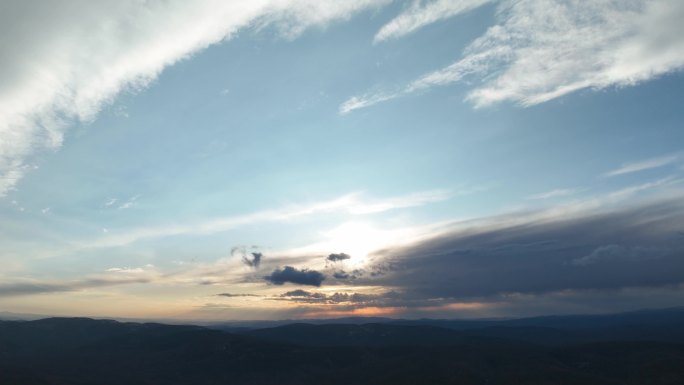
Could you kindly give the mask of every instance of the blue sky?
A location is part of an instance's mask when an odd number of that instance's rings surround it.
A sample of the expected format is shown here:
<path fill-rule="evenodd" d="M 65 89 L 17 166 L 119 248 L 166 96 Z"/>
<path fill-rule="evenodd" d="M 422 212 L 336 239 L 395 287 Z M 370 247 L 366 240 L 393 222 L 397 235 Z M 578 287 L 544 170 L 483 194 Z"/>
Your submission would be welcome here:
<path fill-rule="evenodd" d="M 683 206 L 684 157 L 681 103 L 684 87 L 684 34 L 679 22 L 684 7 L 667 1 L 598 1 L 582 5 L 564 1 L 390 0 L 179 2 L 1 2 L 2 50 L 8 64 L 0 67 L 0 305 L 0 310 L 23 313 L 201 320 L 380 315 L 403 317 L 479 317 L 624 310 L 682 304 Z M 346 257 L 332 262 L 326 256 L 341 253 Z"/>

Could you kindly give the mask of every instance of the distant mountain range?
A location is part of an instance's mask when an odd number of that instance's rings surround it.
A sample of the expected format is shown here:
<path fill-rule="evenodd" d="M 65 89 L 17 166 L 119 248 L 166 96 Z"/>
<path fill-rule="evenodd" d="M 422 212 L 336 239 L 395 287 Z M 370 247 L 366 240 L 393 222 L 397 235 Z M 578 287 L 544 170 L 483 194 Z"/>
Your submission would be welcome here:
<path fill-rule="evenodd" d="M 598 316 L 557 316 L 507 320 L 436 320 L 342 319 L 332 323 L 294 323 L 269 327 L 227 324 L 208 327 L 125 322 L 79 318 L 51 318 L 29 321 L 0 321 L 0 384 L 24 385 L 61 384 L 87 385 L 150 384 L 529 384 L 662 384 L 684 384 L 684 307 Z"/>

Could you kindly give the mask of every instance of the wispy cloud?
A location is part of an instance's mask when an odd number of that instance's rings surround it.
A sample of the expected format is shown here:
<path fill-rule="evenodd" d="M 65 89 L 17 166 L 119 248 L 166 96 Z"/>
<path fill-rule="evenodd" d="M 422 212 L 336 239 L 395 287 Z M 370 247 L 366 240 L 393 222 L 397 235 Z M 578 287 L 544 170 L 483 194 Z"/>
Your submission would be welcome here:
<path fill-rule="evenodd" d="M 445 68 L 425 75 L 394 92 L 381 92 L 352 97 L 341 105 L 340 112 L 344 113 L 437 86 L 455 84 L 468 75 L 477 75 L 484 81 L 482 85 L 470 91 L 466 99 L 478 107 L 509 101 L 525 106 L 539 104 L 582 89 L 633 85 L 682 68 L 684 64 L 684 38 L 680 30 L 680 21 L 684 15 L 684 2 L 635 0 L 631 1 L 605 0 L 586 2 L 569 2 L 557 0 L 510 0 L 500 2 L 497 14 L 498 22 L 466 48 L 462 59 Z"/>
<path fill-rule="evenodd" d="M 118 231 L 108 227 L 101 238 L 73 243 L 70 252 L 74 249 L 100 248 L 124 246 L 143 239 L 160 238 L 180 235 L 211 234 L 226 231 L 243 226 L 257 223 L 282 222 L 307 216 L 338 212 L 347 213 L 351 215 L 367 215 L 380 213 L 386 211 L 416 207 L 445 200 L 457 194 L 444 190 L 433 190 L 380 199 L 370 199 L 363 197 L 363 193 L 355 193 L 347 194 L 335 199 L 307 204 L 292 205 L 277 209 L 259 211 L 247 214 L 214 218 L 203 221 L 186 224 L 151 226 Z M 467 193 L 477 189 L 464 189 L 461 193 Z"/>
<path fill-rule="evenodd" d="M 608 195 L 609 198 L 618 199 L 622 199 L 644 191 L 652 190 L 655 188 L 661 188 L 674 186 L 680 184 L 684 182 L 684 178 L 678 178 L 674 176 L 670 176 L 653 181 L 646 182 L 641 184 L 629 186 L 616 191 L 612 192 Z"/>
<path fill-rule="evenodd" d="M 135 195 L 119 205 L 117 209 L 121 210 L 128 209 L 134 206 L 136 202 L 140 197 L 140 195 Z M 112 202 L 112 204 L 114 203 L 116 202 Z"/>
<path fill-rule="evenodd" d="M 349 204 L 346 210 L 353 214 L 366 214 L 377 213 L 397 209 L 422 206 L 431 203 L 441 202 L 449 199 L 456 195 L 455 193 L 447 190 L 434 190 L 430 191 L 419 192 L 403 196 L 383 199 L 375 201 L 366 201 L 358 200 Z"/>
<path fill-rule="evenodd" d="M 649 159 L 633 163 L 624 164 L 620 167 L 616 169 L 603 174 L 604 176 L 609 177 L 632 173 L 666 166 L 672 164 L 676 162 L 680 159 L 680 155 L 669 155 Z"/>
<path fill-rule="evenodd" d="M 29 279 L 8 283 L 4 283 L 0 285 L 0 297 L 6 297 L 24 295 L 44 294 L 53 293 L 74 291 L 119 285 L 148 283 L 151 281 L 149 277 L 129 276 L 123 277 L 100 277 L 69 281 L 53 281 Z"/>
<path fill-rule="evenodd" d="M 540 200 L 554 198 L 569 196 L 574 194 L 579 191 L 576 189 L 556 189 L 549 191 L 532 195 L 527 198 L 529 199 L 536 200 Z"/>
<path fill-rule="evenodd" d="M 8 193 L 31 167 L 27 160 L 35 153 L 47 149 L 58 149 L 62 144 L 65 132 L 74 121 L 92 121 L 104 106 L 111 103 L 121 91 L 137 91 L 145 88 L 166 68 L 212 45 L 233 37 L 242 29 L 274 24 L 282 37 L 294 38 L 310 27 L 323 27 L 336 20 L 344 20 L 363 10 L 387 4 L 389 0 L 358 0 L 341 2 L 332 0 L 285 0 L 224 1 L 210 0 L 187 1 L 173 0 L 87 2 L 72 0 L 53 2 L 28 0 L 4 2 L 0 18 L 0 44 L 2 48 L 3 66 L 0 79 L 3 89 L 0 99 L 0 179 L 0 198 Z"/>
<path fill-rule="evenodd" d="M 497 0 L 436 0 L 425 4 L 418 1 L 413 2 L 412 5 L 398 16 L 382 27 L 374 37 L 376 43 L 405 36 L 423 27 L 438 21 L 446 19 L 471 10 L 485 4 Z"/>
<path fill-rule="evenodd" d="M 155 266 L 148 264 L 141 267 L 116 267 L 109 268 L 105 271 L 107 272 L 125 274 L 141 274 L 150 272 Z"/>
<path fill-rule="evenodd" d="M 262 295 L 253 294 L 245 293 L 218 293 L 220 294 L 216 294 L 216 296 L 226 297 L 230 298 L 243 297 L 262 297 Z"/>

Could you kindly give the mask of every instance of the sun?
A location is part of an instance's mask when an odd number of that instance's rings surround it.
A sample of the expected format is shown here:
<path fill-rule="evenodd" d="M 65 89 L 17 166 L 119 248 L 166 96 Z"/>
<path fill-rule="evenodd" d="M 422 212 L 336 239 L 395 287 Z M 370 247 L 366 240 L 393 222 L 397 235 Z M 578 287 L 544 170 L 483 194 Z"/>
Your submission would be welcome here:
<path fill-rule="evenodd" d="M 353 266 L 360 266 L 365 262 L 369 254 L 388 245 L 398 237 L 390 230 L 381 230 L 367 223 L 359 222 L 347 222 L 331 230 L 322 233 L 327 240 L 324 244 L 333 252 L 344 252 L 352 257 L 346 263 Z"/>

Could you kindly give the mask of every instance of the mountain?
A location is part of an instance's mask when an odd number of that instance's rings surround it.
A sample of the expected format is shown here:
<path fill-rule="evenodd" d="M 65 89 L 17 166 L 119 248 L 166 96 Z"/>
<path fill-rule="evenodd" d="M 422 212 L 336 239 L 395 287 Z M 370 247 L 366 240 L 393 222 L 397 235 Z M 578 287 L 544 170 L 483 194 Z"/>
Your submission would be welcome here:
<path fill-rule="evenodd" d="M 548 316 L 503 320 L 396 320 L 393 324 L 409 326 L 430 326 L 462 331 L 468 331 L 470 334 L 518 339 L 536 343 L 578 343 L 627 340 L 640 341 L 684 342 L 684 307 L 668 308 L 667 309 L 645 310 L 615 314 L 591 315 Z"/>
<path fill-rule="evenodd" d="M 463 333 L 447 329 L 428 326 L 404 326 L 389 324 L 370 323 L 361 325 L 349 324 L 332 324 L 314 325 L 302 323 L 298 323 L 272 328 L 259 329 L 242 332 L 241 334 L 262 340 L 310 346 L 363 346 L 370 347 L 393 346 L 445 346 L 466 343 L 467 336 Z"/>
<path fill-rule="evenodd" d="M 403 321 L 391 321 L 360 324 L 293 324 L 231 333 L 199 326 L 124 322 L 78 318 L 52 318 L 33 321 L 0 321 L 0 385 L 69 384 L 77 385 L 232 384 L 381 384 L 488 384 L 635 385 L 640 384 L 671 385 L 684 383 L 684 343 L 648 339 L 658 327 L 678 333 L 676 309 L 664 311 L 605 316 L 541 317 L 536 319 L 497 321 L 479 321 L 466 328 L 459 321 L 437 320 Z M 612 334 L 620 339 L 608 341 L 599 333 L 612 325 L 620 332 Z M 452 327 L 438 327 L 426 323 L 442 323 Z"/>

